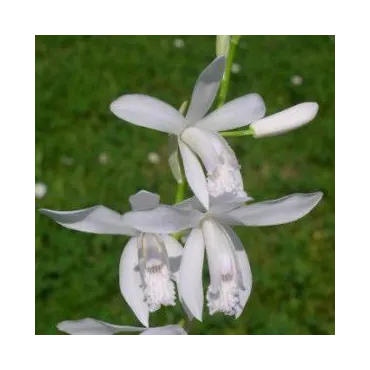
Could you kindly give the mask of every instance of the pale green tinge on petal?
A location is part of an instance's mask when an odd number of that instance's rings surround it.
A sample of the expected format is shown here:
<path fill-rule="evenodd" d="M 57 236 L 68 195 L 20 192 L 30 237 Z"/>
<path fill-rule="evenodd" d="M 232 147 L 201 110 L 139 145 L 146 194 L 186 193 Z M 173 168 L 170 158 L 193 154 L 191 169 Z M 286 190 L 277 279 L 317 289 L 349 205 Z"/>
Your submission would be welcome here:
<path fill-rule="evenodd" d="M 254 137 L 258 138 L 260 137 L 278 135 L 295 129 L 309 122 L 315 118 L 319 107 L 317 103 L 313 102 L 305 102 L 307 103 L 302 103 L 282 111 L 252 123 L 250 127 L 253 129 Z"/>
<path fill-rule="evenodd" d="M 201 164 L 197 157 L 187 145 L 180 140 L 179 141 L 179 147 L 183 162 L 185 175 L 189 185 L 192 190 L 204 207 L 207 209 L 209 208 L 209 197 L 206 178 Z"/>
<path fill-rule="evenodd" d="M 181 327 L 177 325 L 169 325 L 167 326 L 159 327 L 149 328 L 142 332 L 140 335 L 187 335 L 186 331 Z"/>
<path fill-rule="evenodd" d="M 69 334 L 76 335 L 112 335 L 116 333 L 123 332 L 144 332 L 145 328 L 136 327 L 132 326 L 124 326 L 116 325 L 108 323 L 98 320 L 90 318 L 85 318 L 80 320 L 70 320 L 61 322 L 56 326 L 59 330 Z"/>
<path fill-rule="evenodd" d="M 245 206 L 242 206 L 220 216 L 224 222 L 230 225 L 261 226 L 279 225 L 295 221 L 303 217 L 311 211 L 319 202 L 322 199 L 323 193 L 321 192 L 303 194 L 299 193 L 291 195 L 275 200 L 261 202 Z"/>
<path fill-rule="evenodd" d="M 265 105 L 261 96 L 255 93 L 253 93 L 235 99 L 227 103 L 218 109 L 208 115 L 200 121 L 196 123 L 196 127 L 214 132 L 233 129 L 247 125 L 263 117 L 265 113 Z"/>
<path fill-rule="evenodd" d="M 241 315 L 247 302 L 251 292 L 252 286 L 252 275 L 248 257 L 243 245 L 240 239 L 236 234 L 230 226 L 224 225 L 224 227 L 230 238 L 232 242 L 235 249 L 235 253 L 239 269 L 241 276 L 241 280 L 243 288 L 241 289 L 239 297 L 240 301 L 239 303 L 240 307 L 238 311 L 235 316 L 237 318 Z"/>
<path fill-rule="evenodd" d="M 176 135 L 170 134 L 168 140 L 168 147 L 169 153 L 168 162 L 172 173 L 177 183 L 181 183 L 184 181 L 182 173 L 181 166 L 179 158 L 179 155 L 178 140 Z"/>
<path fill-rule="evenodd" d="M 93 207 L 71 211 L 58 211 L 47 209 L 40 209 L 41 213 L 51 218 L 59 224 L 69 229 L 85 232 L 100 234 L 110 234 L 127 235 L 132 236 L 136 234 L 136 231 L 132 228 L 126 225 L 123 220 L 122 215 L 102 205 L 98 205 Z"/>
<path fill-rule="evenodd" d="M 194 317 L 202 322 L 202 315 L 204 299 L 203 295 L 202 272 L 205 246 L 202 232 L 199 228 L 195 228 L 190 233 L 184 248 L 180 269 L 179 289 L 179 293 L 187 307 Z"/>
<path fill-rule="evenodd" d="M 145 190 L 142 190 L 137 193 L 131 196 L 130 195 L 129 201 L 131 205 L 132 210 L 135 211 L 145 210 L 152 209 L 158 206 L 160 201 L 160 197 L 159 195 Z"/>
<path fill-rule="evenodd" d="M 201 213 L 195 210 L 182 210 L 172 206 L 160 205 L 154 209 L 145 211 L 134 211 L 125 213 L 123 217 L 126 224 L 142 232 L 157 233 L 161 233 L 166 234 L 178 232 L 187 229 L 191 228 L 196 225 L 197 225 L 202 215 Z"/>
<path fill-rule="evenodd" d="M 124 248 L 120 261 L 119 270 L 119 283 L 121 292 L 126 301 L 142 324 L 147 327 L 149 326 L 149 309 L 147 304 L 144 300 L 144 294 L 142 286 L 142 282 L 138 266 L 138 238 L 135 237 L 130 239 Z"/>
<path fill-rule="evenodd" d="M 176 134 L 180 133 L 185 124 L 185 119 L 177 110 L 166 103 L 146 95 L 134 94 L 132 95 L 124 95 L 113 102 L 110 106 L 111 111 L 118 117 L 133 124 L 168 133 Z"/>
<path fill-rule="evenodd" d="M 217 58 L 202 71 L 194 87 L 190 104 L 186 117 L 188 124 L 193 124 L 204 116 L 210 108 L 216 96 L 225 68 L 226 62 L 225 57 L 222 56 Z"/>

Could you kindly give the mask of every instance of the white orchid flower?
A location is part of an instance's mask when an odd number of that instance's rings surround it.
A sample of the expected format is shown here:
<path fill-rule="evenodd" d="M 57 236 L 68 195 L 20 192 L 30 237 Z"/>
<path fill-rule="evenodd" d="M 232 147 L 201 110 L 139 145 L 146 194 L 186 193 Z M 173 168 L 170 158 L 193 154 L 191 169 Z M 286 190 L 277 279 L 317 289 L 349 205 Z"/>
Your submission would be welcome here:
<path fill-rule="evenodd" d="M 189 234 L 184 249 L 181 262 L 179 280 L 179 294 L 194 317 L 201 321 L 203 308 L 203 296 L 202 273 L 204 250 L 206 250 L 210 277 L 210 284 L 206 296 L 210 314 L 221 312 L 228 315 L 240 316 L 250 295 L 252 284 L 252 277 L 248 258 L 241 241 L 230 226 L 240 225 L 251 226 L 265 226 L 285 224 L 299 219 L 311 211 L 321 199 L 323 194 L 319 192 L 305 194 L 294 194 L 276 200 L 260 202 L 249 205 L 242 204 L 246 199 L 227 200 L 218 198 L 212 198 L 208 212 L 195 197 L 189 199 L 177 205 L 178 208 L 188 210 L 195 209 L 203 212 L 203 216 Z M 133 224 L 138 225 L 147 232 L 155 232 L 161 228 L 160 221 L 155 218 L 151 211 L 125 213 L 125 220 L 128 225 Z"/>
<path fill-rule="evenodd" d="M 128 198 L 134 213 L 150 210 L 155 218 L 161 221 L 162 227 L 158 228 L 156 233 L 147 233 L 134 225 L 128 225 L 124 220 L 124 216 L 102 205 L 74 211 L 56 211 L 42 208 L 40 212 L 48 216 L 64 227 L 75 230 L 100 234 L 114 234 L 131 236 L 122 253 L 119 269 L 119 278 L 121 293 L 138 318 L 144 326 L 149 326 L 149 313 L 157 310 L 162 306 L 175 305 L 175 290 L 173 280 L 177 279 L 182 251 L 182 246 L 173 238 L 167 234 L 180 231 L 193 226 L 202 215 L 197 210 L 182 210 L 170 206 L 159 204 L 160 196 L 143 190 Z"/>
<path fill-rule="evenodd" d="M 111 335 L 122 332 L 137 332 L 141 335 L 187 335 L 186 331 L 181 327 L 177 325 L 171 325 L 159 327 L 147 328 L 131 326 L 123 326 L 107 323 L 106 322 L 90 318 L 86 318 L 79 320 L 70 320 L 61 322 L 57 326 L 58 330 L 74 335 Z"/>
<path fill-rule="evenodd" d="M 233 100 L 206 116 L 216 96 L 225 68 L 225 57 L 217 57 L 200 75 L 193 90 L 189 108 L 185 117 L 178 111 L 166 103 L 150 96 L 137 94 L 131 95 L 123 95 L 111 104 L 110 109 L 116 116 L 133 124 L 176 135 L 183 162 L 185 174 L 190 187 L 207 210 L 209 206 L 209 194 L 215 197 L 227 194 L 234 196 L 245 196 L 240 168 L 234 153 L 227 143 L 217 132 L 232 129 L 247 125 L 263 117 L 265 113 L 265 106 L 261 97 L 257 94 L 249 94 Z M 207 173 L 206 177 L 199 158 L 202 162 Z"/>

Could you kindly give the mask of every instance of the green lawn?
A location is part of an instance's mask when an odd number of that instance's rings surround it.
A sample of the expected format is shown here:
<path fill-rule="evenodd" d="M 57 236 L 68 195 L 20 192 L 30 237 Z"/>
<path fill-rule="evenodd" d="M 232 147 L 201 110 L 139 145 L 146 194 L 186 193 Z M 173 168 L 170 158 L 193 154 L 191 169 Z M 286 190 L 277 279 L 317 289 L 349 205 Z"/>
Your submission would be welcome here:
<path fill-rule="evenodd" d="M 235 60 L 241 67 L 239 74 L 233 74 L 227 100 L 251 92 L 257 92 L 264 97 L 268 115 L 303 101 L 317 101 L 320 105 L 319 115 L 311 124 L 285 135 L 257 140 L 247 137 L 228 139 L 240 161 L 246 190 L 257 200 L 274 199 L 291 193 L 321 190 L 325 193 L 323 201 L 310 215 L 292 224 L 260 228 L 235 228 L 249 254 L 254 280 L 252 293 L 243 314 L 238 320 L 220 315 L 204 314 L 204 322 L 193 324 L 193 334 L 334 334 L 334 176 L 335 172 L 334 99 L 334 38 L 327 36 L 242 36 Z M 201 71 L 214 57 L 215 38 L 210 36 L 183 36 L 184 48 L 173 47 L 174 36 L 37 36 L 36 41 L 36 182 L 47 183 L 48 191 L 44 198 L 36 200 L 36 207 L 69 210 L 102 204 L 121 212 L 129 210 L 128 197 L 140 189 L 146 189 L 160 194 L 163 203 L 173 203 L 176 187 L 167 164 L 167 135 L 121 122 L 108 109 L 112 100 L 125 93 L 142 93 L 157 97 L 177 107 L 190 96 L 194 82 Z M 55 326 L 60 320 L 93 317 L 119 324 L 138 324 L 137 319 L 121 297 L 118 286 L 118 262 L 127 237 L 91 235 L 64 229 L 36 211 L 36 334 L 59 334 Z M 151 325 L 175 323 L 181 319 L 181 308 L 177 307 L 159 311 L 151 316 Z M 157 152 L 161 159 L 157 165 L 148 161 L 148 152 Z M 303 76 L 303 84 L 296 86 L 289 81 L 293 75 Z M 105 152 L 108 161 L 102 165 L 98 159 Z"/>

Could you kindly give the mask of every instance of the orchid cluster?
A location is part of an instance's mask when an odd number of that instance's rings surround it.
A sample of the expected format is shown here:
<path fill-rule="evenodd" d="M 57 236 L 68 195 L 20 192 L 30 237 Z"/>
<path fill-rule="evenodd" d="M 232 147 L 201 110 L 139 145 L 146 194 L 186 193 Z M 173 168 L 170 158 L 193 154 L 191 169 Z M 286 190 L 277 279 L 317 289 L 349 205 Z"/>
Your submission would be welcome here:
<path fill-rule="evenodd" d="M 102 205 L 71 211 L 40 210 L 63 227 L 79 231 L 100 234 L 126 235 L 130 238 L 123 250 L 119 265 L 119 284 L 122 295 L 144 327 L 120 326 L 89 318 L 75 321 L 65 321 L 58 324 L 59 330 L 72 334 L 114 334 L 120 332 L 137 332 L 141 334 L 187 334 L 179 324 L 149 329 L 149 315 L 164 306 L 174 306 L 178 298 L 189 320 L 195 319 L 202 321 L 205 300 L 210 315 L 218 313 L 238 318 L 244 310 L 252 289 L 252 274 L 247 254 L 241 241 L 233 230 L 232 226 L 264 226 L 285 224 L 299 219 L 311 211 L 323 197 L 321 192 L 292 194 L 278 199 L 254 203 L 245 190 L 240 165 L 236 156 L 224 137 L 251 135 L 257 138 L 269 135 L 277 135 L 296 128 L 312 120 L 318 111 L 318 103 L 302 103 L 265 118 L 265 106 L 262 97 L 255 93 L 245 95 L 224 104 L 225 88 L 228 83 L 233 54 L 238 37 L 218 37 L 217 48 L 218 57 L 205 68 L 196 82 L 186 114 L 184 104 L 179 111 L 164 102 L 146 95 L 136 94 L 121 96 L 110 105 L 111 111 L 119 118 L 130 123 L 169 134 L 170 150 L 169 163 L 178 185 L 178 194 L 175 205 L 161 204 L 159 195 L 143 190 L 130 197 L 131 211 L 121 214 Z M 203 266 L 206 253 L 210 282 L 205 294 L 203 288 Z M 184 186 L 186 181 L 195 196 L 184 200 Z M 209 113 L 221 86 L 218 108 Z M 181 235 L 188 235 L 183 246 L 179 241 Z M 246 126 L 250 127 L 240 131 L 226 131 Z"/>

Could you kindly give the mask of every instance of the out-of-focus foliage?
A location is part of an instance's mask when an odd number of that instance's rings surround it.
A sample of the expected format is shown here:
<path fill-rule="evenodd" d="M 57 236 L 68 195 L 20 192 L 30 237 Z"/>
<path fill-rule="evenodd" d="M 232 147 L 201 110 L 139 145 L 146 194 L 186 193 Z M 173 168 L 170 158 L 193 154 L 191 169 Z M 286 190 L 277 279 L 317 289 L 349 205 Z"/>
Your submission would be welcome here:
<path fill-rule="evenodd" d="M 247 191 L 257 200 L 276 198 L 295 192 L 325 191 L 325 198 L 310 215 L 295 223 L 276 227 L 236 229 L 248 252 L 254 277 L 254 284 L 249 303 L 239 319 L 205 313 L 203 323 L 193 324 L 193 334 L 334 334 L 334 38 L 326 36 L 243 36 L 236 54 L 236 63 L 240 65 L 239 73 L 233 74 L 227 100 L 251 92 L 258 92 L 264 97 L 268 115 L 303 101 L 316 101 L 321 105 L 317 118 L 307 126 L 283 136 L 255 140 L 249 137 L 233 138 L 228 140 L 239 158 Z M 36 200 L 36 208 L 44 207 L 69 211 L 101 203 L 120 212 L 128 211 L 128 197 L 142 188 L 160 193 L 163 203 L 173 203 L 176 185 L 167 164 L 167 135 L 119 121 L 109 110 L 109 103 L 124 93 L 142 93 L 157 97 L 177 107 L 189 97 L 198 74 L 215 56 L 215 36 L 181 37 L 186 43 L 180 48 L 174 46 L 175 37 L 139 36 L 104 37 L 92 36 L 42 36 L 36 38 L 36 181 L 47 183 L 48 191 L 44 198 Z M 58 334 L 55 326 L 60 320 L 90 317 L 123 324 L 138 324 L 137 320 L 118 292 L 118 263 L 126 237 L 93 235 L 66 230 L 37 212 L 36 217 L 36 334 Z M 177 323 L 181 318 L 181 308 L 177 307 L 159 310 L 151 316 L 151 325 Z M 148 152 L 157 152 L 162 160 L 155 164 L 148 160 Z M 290 80 L 295 74 L 303 77 L 303 84 L 295 84 Z"/>

